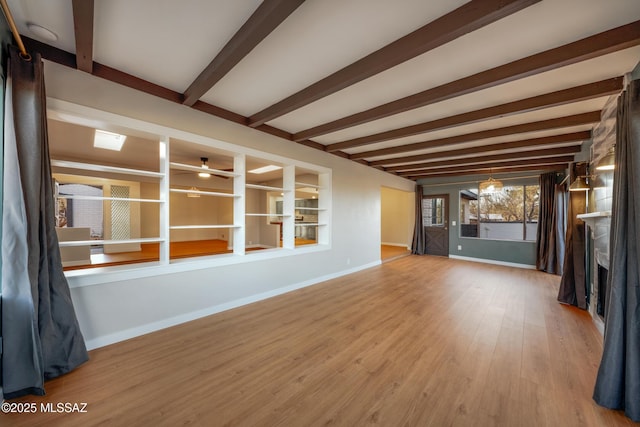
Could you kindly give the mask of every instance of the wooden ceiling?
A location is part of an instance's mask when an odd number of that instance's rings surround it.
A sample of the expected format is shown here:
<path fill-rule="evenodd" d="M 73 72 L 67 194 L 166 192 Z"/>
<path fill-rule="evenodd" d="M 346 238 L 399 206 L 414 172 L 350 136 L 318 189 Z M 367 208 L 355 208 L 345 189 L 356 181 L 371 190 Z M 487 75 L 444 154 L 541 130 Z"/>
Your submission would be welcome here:
<path fill-rule="evenodd" d="M 138 16 L 140 28 L 117 27 L 115 20 L 133 6 L 124 1 L 102 2 L 91 0 L 48 0 L 59 5 L 60 20 L 37 13 L 39 0 L 20 2 L 9 1 L 28 49 L 42 53 L 43 58 L 275 136 L 414 180 L 485 173 L 490 169 L 497 173 L 564 169 L 590 135 L 606 99 L 622 90 L 625 75 L 640 59 L 640 9 L 634 0 L 597 1 L 593 0 L 507 0 L 435 1 L 429 6 L 413 0 L 393 2 L 408 24 L 389 16 L 389 3 L 381 0 L 336 2 L 317 0 L 240 0 L 231 7 L 222 0 L 185 2 L 175 20 L 161 14 L 177 13 L 164 1 L 139 0 L 150 8 L 146 16 Z M 124 45 L 117 56 L 105 53 L 118 42 L 115 32 L 128 32 L 132 40 L 154 30 L 156 15 L 196 37 L 198 15 L 223 10 L 229 9 L 228 16 L 214 16 L 229 27 L 214 55 L 196 51 L 201 69 L 191 61 L 179 64 L 193 76 L 186 85 L 176 79 L 163 84 L 161 74 L 153 74 L 153 66 L 119 67 L 131 54 Z M 327 40 L 315 36 L 314 25 L 324 25 L 325 32 L 342 31 L 340 18 L 351 23 L 354 36 L 332 47 L 335 56 L 341 55 L 343 66 L 331 55 Z M 299 54 L 300 70 L 291 65 L 279 75 L 268 71 L 280 57 L 296 50 L 296 37 L 308 44 L 304 54 Z M 72 15 L 73 30 L 57 28 L 60 40 L 49 42 L 29 34 L 26 24 L 33 21 L 44 26 L 67 26 Z M 315 54 L 319 61 L 316 68 L 326 67 L 323 76 L 307 83 L 302 68 Z M 177 41 L 167 48 L 167 62 L 177 49 L 189 49 Z M 241 79 L 250 72 L 264 80 L 261 87 L 252 79 Z M 379 33 L 391 41 L 372 43 Z M 378 23 L 361 22 L 365 16 Z M 358 11 L 353 4 L 370 7 Z M 277 88 L 284 96 L 272 97 Z"/>

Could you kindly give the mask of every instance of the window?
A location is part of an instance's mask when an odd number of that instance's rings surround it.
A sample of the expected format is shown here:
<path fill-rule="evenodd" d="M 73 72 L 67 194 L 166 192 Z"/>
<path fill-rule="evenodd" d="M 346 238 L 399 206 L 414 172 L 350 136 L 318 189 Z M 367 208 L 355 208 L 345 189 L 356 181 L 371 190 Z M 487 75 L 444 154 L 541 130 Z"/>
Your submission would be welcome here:
<path fill-rule="evenodd" d="M 444 200 L 443 198 L 438 198 L 424 197 L 422 201 L 423 226 L 443 226 L 445 223 L 445 215 L 444 211 L 445 207 Z"/>
<path fill-rule="evenodd" d="M 460 237 L 467 237 L 502 240 L 521 240 L 534 241 L 536 237 L 539 211 L 539 185 L 521 185 L 519 186 L 505 186 L 500 192 L 486 193 L 479 193 L 477 188 L 464 189 L 460 193 Z"/>

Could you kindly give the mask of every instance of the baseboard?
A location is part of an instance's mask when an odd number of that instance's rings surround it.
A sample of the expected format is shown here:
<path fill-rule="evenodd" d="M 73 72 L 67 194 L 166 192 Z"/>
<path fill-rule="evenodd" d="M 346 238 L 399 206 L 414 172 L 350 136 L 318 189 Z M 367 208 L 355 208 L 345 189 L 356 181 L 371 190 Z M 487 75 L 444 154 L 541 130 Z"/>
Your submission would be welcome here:
<path fill-rule="evenodd" d="M 117 332 L 92 339 L 86 341 L 87 350 L 91 350 L 140 336 L 184 323 L 221 312 L 277 296 L 296 290 L 350 274 L 380 265 L 380 260 L 361 266 L 322 276 L 287 286 L 262 293 L 242 298 L 193 312 L 186 313 L 181 315 Z"/>
<path fill-rule="evenodd" d="M 449 258 L 461 260 L 491 264 L 505 266 L 520 268 L 527 269 L 531 269 L 535 270 L 537 266 L 531 265 L 516 263 L 487 259 L 471 257 L 460 256 L 456 255 L 449 255 Z"/>
<path fill-rule="evenodd" d="M 410 246 L 405 243 L 396 243 L 386 242 L 382 242 L 381 245 L 392 246 L 399 247 L 403 247 L 409 249 L 410 249 Z"/>

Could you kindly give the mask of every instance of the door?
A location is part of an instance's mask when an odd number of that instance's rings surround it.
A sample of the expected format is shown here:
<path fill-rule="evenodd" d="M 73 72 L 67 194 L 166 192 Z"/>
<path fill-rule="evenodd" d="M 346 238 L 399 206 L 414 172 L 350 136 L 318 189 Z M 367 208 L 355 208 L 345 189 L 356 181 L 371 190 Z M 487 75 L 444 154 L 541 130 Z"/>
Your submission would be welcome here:
<path fill-rule="evenodd" d="M 449 252 L 448 209 L 449 195 L 429 195 L 423 197 L 422 203 L 423 217 L 423 222 L 426 246 L 426 254 L 441 256 L 448 256 Z"/>

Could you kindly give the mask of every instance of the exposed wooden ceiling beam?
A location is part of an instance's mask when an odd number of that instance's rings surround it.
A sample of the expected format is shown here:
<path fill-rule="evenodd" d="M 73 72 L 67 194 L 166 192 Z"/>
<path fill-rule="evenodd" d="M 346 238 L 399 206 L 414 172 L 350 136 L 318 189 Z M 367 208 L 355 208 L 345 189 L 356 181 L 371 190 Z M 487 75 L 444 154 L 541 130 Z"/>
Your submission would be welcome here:
<path fill-rule="evenodd" d="M 93 75 L 118 84 L 167 100 L 177 103 L 182 103 L 182 94 L 96 62 L 94 63 Z M 26 37 L 22 36 L 25 45 L 29 51 L 38 51 L 44 59 L 72 68 L 76 68 L 76 58 L 74 54 L 65 51 Z M 247 117 L 198 100 L 191 108 L 230 121 L 247 126 Z M 255 129 L 291 141 L 292 135 L 286 131 L 267 125 L 262 125 Z M 324 152 L 324 145 L 308 140 L 298 142 L 301 144 Z M 339 151 L 331 153 L 337 156 L 345 158 L 350 156 L 346 153 Z"/>
<path fill-rule="evenodd" d="M 72 0 L 72 5 L 74 26 L 77 68 L 82 71 L 92 73 L 93 67 L 93 34 L 94 12 L 94 0 Z"/>
<path fill-rule="evenodd" d="M 566 134 L 558 135 L 493 144 L 459 149 L 442 151 L 417 155 L 391 158 L 374 161 L 368 163 L 371 167 L 384 166 L 388 166 L 384 169 L 391 171 L 396 169 L 392 165 L 429 161 L 433 159 L 438 159 L 496 151 L 520 149 L 535 149 L 544 146 L 573 142 L 583 141 L 591 138 L 591 131 L 582 131 Z M 576 151 L 580 151 L 579 147 Z"/>
<path fill-rule="evenodd" d="M 624 77 L 621 76 L 558 91 L 486 108 L 392 130 L 328 145 L 325 151 L 341 150 L 394 139 L 411 136 L 437 130 L 449 128 L 454 126 L 473 123 L 492 118 L 501 117 L 567 104 L 619 93 L 623 87 Z"/>
<path fill-rule="evenodd" d="M 402 153 L 473 141 L 502 136 L 567 127 L 589 124 L 599 122 L 601 115 L 601 111 L 595 111 L 574 115 L 498 128 L 438 139 L 376 150 L 351 154 L 350 159 L 358 159 L 376 157 Z"/>
<path fill-rule="evenodd" d="M 55 47 L 46 44 L 30 38 L 22 34 L 21 36 L 28 51 L 34 52 L 38 52 L 41 54 L 42 58 L 70 68 L 76 69 L 76 55 Z"/>
<path fill-rule="evenodd" d="M 580 151 L 574 146 L 569 147 L 562 147 L 554 149 L 546 149 L 488 155 L 479 157 L 475 156 L 445 160 L 409 165 L 402 167 L 397 167 L 390 170 L 386 168 L 382 169 L 388 171 L 396 171 L 401 175 L 412 174 L 424 170 L 430 170 L 443 167 L 481 164 L 490 162 L 509 161 L 536 159 L 545 158 L 563 159 L 567 162 L 572 161 L 574 153 Z"/>
<path fill-rule="evenodd" d="M 91 74 L 116 83 L 174 102 L 181 103 L 181 94 L 171 90 L 107 66 L 94 62 L 94 66 Z M 21 36 L 29 51 L 39 52 L 44 59 L 72 68 L 76 69 L 76 55 L 43 43 L 25 36 Z"/>
<path fill-rule="evenodd" d="M 276 28 L 294 11 L 302 4 L 305 0 L 264 0 L 251 16 L 242 26 L 211 62 L 187 89 L 183 94 L 184 98 L 183 103 L 189 106 L 193 105 L 234 67 L 266 37 Z"/>
<path fill-rule="evenodd" d="M 469 33 L 538 2 L 539 0 L 472 0 L 464 5 L 361 59 L 257 113 L 249 118 L 249 125 L 255 127 L 295 110 L 390 68 L 447 43 L 465 34 Z"/>
<path fill-rule="evenodd" d="M 403 176 L 414 176 L 423 173 L 454 172 L 463 171 L 471 169 L 486 168 L 490 168 L 490 169 L 502 167 L 519 166 L 542 165 L 552 164 L 569 163 L 574 160 L 574 156 L 566 156 L 549 157 L 526 159 L 520 159 L 503 161 L 485 162 L 467 163 L 458 165 L 454 165 L 450 167 L 437 167 L 413 171 L 399 172 L 398 175 Z"/>
<path fill-rule="evenodd" d="M 503 173 L 508 173 L 530 171 L 538 171 L 542 172 L 547 171 L 560 171 L 565 169 L 568 167 L 568 163 L 562 163 L 555 165 L 539 165 L 521 166 L 492 168 L 481 168 L 470 170 L 453 171 L 449 172 L 430 173 L 418 174 L 410 176 L 405 176 L 405 178 L 413 180 L 431 178 L 447 178 L 457 176 L 491 174 L 495 177 L 496 174 Z"/>
<path fill-rule="evenodd" d="M 412 95 L 345 117 L 296 133 L 293 139 L 311 138 L 393 115 L 463 95 L 583 61 L 632 47 L 640 44 L 640 21 L 636 21 L 629 24 L 585 38 L 575 42 L 552 49 L 506 64 Z"/>

